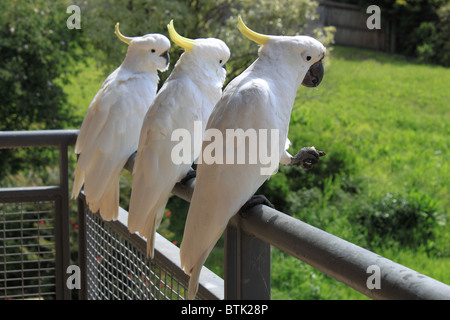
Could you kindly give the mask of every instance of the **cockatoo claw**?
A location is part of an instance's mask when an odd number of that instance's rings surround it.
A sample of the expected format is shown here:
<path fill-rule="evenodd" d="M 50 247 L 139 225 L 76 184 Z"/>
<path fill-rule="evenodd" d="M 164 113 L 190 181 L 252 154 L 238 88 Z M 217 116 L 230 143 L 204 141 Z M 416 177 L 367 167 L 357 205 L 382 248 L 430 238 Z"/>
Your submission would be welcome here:
<path fill-rule="evenodd" d="M 184 178 L 180 180 L 180 183 L 184 185 L 186 185 L 187 182 L 192 179 L 196 177 L 196 170 L 192 169 L 191 168 Z"/>
<path fill-rule="evenodd" d="M 261 204 L 264 205 L 268 206 L 274 209 L 276 207 L 263 195 L 254 195 L 239 209 L 238 214 L 242 215 L 247 211 L 256 206 Z"/>
<path fill-rule="evenodd" d="M 317 150 L 313 147 L 304 147 L 293 157 L 292 157 L 290 165 L 292 166 L 295 165 L 301 165 L 305 170 L 309 170 L 313 168 L 315 164 L 319 163 L 319 158 L 326 155 L 326 153 L 322 151 Z"/>

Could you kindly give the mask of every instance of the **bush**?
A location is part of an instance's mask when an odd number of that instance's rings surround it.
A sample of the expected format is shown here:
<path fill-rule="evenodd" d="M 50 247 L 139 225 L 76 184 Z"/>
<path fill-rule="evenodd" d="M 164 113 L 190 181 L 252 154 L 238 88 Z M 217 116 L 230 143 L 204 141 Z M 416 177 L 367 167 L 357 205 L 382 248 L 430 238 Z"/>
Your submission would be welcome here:
<path fill-rule="evenodd" d="M 351 150 L 350 150 L 338 144 L 333 146 L 333 150 L 327 150 L 327 155 L 321 158 L 319 164 L 312 169 L 307 171 L 302 168 L 297 166 L 291 167 L 280 165 L 278 173 L 270 177 L 259 189 L 255 194 L 265 194 L 271 202 L 275 205 L 276 209 L 290 215 L 294 215 L 303 207 L 309 204 L 312 199 L 317 199 L 318 194 L 326 193 L 329 194 L 331 189 L 333 194 L 340 192 L 359 193 L 359 179 L 353 178 L 355 167 L 355 157 Z M 296 137 L 294 131 L 291 131 L 293 138 L 293 145 L 300 147 L 307 146 Z M 324 197 L 329 197 L 332 195 L 328 195 Z"/>
<path fill-rule="evenodd" d="M 397 245 L 414 249 L 422 247 L 429 253 L 435 252 L 434 240 L 440 226 L 445 224 L 444 217 L 439 215 L 438 210 L 438 203 L 428 195 L 422 194 L 412 194 L 407 197 L 396 197 L 388 192 L 382 199 L 355 212 L 351 219 L 358 223 L 360 230 L 364 235 L 369 247 L 379 247 Z"/>
<path fill-rule="evenodd" d="M 429 63 L 438 63 L 449 68 L 450 64 L 450 2 L 446 5 L 441 7 L 437 12 L 439 18 L 437 22 L 424 22 L 413 32 L 412 37 L 417 41 L 416 52 L 419 60 Z"/>

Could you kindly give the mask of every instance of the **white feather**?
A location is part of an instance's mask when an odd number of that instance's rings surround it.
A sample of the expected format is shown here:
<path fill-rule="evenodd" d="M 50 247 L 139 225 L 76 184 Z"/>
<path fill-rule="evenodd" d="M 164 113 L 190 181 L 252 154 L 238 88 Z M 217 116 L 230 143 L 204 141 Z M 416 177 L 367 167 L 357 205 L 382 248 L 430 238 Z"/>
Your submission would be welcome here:
<path fill-rule="evenodd" d="M 272 37 L 260 51 L 260 56 L 246 71 L 229 83 L 214 110 L 207 125 L 207 129 L 213 128 L 218 129 L 226 136 L 226 129 L 277 129 L 279 133 L 279 142 L 278 159 L 282 158 L 288 144 L 287 138 L 290 116 L 297 91 L 310 65 L 322 57 L 325 49 L 320 43 L 309 37 Z M 235 214 L 266 180 L 269 176 L 261 174 L 262 164 L 202 164 L 197 165 L 196 183 L 191 201 L 180 250 L 181 266 L 190 277 L 188 298 L 194 299 L 198 286 L 198 280 L 201 268 L 209 254 L 225 229 L 230 218 Z M 302 63 L 298 50 L 316 46 L 319 54 L 312 62 Z M 227 147 L 229 140 L 225 140 L 224 153 Z M 247 157 L 249 148 L 247 143 L 246 148 Z M 203 143 L 204 150 L 208 143 Z"/>
<path fill-rule="evenodd" d="M 120 67 L 115 70 L 105 81 L 102 87 L 92 101 L 81 127 L 74 151 L 80 156 L 75 170 L 75 179 L 71 197 L 77 197 L 83 185 L 87 203 L 93 212 L 99 211 L 104 220 L 116 219 L 118 214 L 119 194 L 119 188 L 118 184 L 121 171 L 129 156 L 137 149 L 140 130 L 145 115 L 155 96 L 159 79 L 157 71 L 167 69 L 168 61 L 160 55 L 170 49 L 170 42 L 166 37 L 158 34 L 151 34 L 136 38 L 130 44 L 126 57 Z M 155 53 L 151 54 L 149 48 L 155 48 Z"/>
<path fill-rule="evenodd" d="M 176 165 L 171 157 L 172 150 L 179 142 L 171 140 L 172 132 L 177 129 L 186 129 L 193 138 L 195 121 L 202 121 L 204 127 L 216 103 L 221 97 L 223 83 L 225 79 L 225 70 L 221 67 L 228 59 L 230 54 L 227 46 L 221 40 L 211 38 L 209 39 L 197 39 L 192 49 L 183 53 L 171 74 L 157 95 L 151 107 L 145 117 L 140 136 L 138 150 L 133 172 L 133 183 L 129 209 L 128 226 L 130 232 L 137 232 L 147 239 L 147 254 L 152 257 L 154 250 L 154 234 L 161 221 L 168 198 L 175 184 L 183 178 L 189 170 L 195 157 L 194 153 L 190 153 L 190 163 Z"/>

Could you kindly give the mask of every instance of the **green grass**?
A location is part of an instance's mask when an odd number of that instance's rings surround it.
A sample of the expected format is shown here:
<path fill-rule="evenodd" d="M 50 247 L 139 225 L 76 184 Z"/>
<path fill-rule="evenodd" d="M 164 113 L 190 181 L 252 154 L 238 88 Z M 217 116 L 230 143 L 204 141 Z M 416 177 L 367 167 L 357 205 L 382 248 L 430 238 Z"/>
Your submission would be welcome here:
<path fill-rule="evenodd" d="M 450 69 L 408 61 L 404 57 L 353 48 L 336 47 L 329 55 L 323 82 L 318 88 L 312 89 L 302 87 L 299 91 L 292 116 L 289 137 L 292 142 L 291 153 L 296 153 L 299 148 L 313 145 L 328 153 L 319 165 L 309 172 L 283 168 L 261 189 L 277 208 L 319 228 L 356 244 L 370 249 L 387 258 L 450 285 L 450 222 L 441 227 L 435 220 L 424 222 L 432 226 L 432 236 L 425 239 L 423 245 L 409 246 L 395 238 L 401 231 L 422 234 L 422 225 L 410 230 L 394 219 L 399 213 L 409 214 L 415 220 L 416 215 L 434 213 L 449 220 L 450 212 L 449 184 L 450 132 Z M 363 295 L 278 250 L 272 249 L 272 299 L 367 299 Z M 95 68 L 95 62 L 91 60 L 87 68 L 82 67 L 71 85 L 66 86 L 70 101 L 80 107 L 77 112 L 84 115 L 91 100 L 103 82 L 105 76 Z M 358 219 L 365 218 L 389 193 L 394 201 L 407 201 L 404 207 L 382 207 L 394 217 L 387 221 L 383 236 L 370 238 Z M 180 242 L 182 226 L 180 220 L 186 215 L 176 213 L 187 208 L 177 201 L 168 203 L 173 215 L 162 226 L 177 228 L 164 233 L 170 236 L 170 240 Z M 223 258 L 220 247 L 211 256 L 206 265 L 220 275 L 222 271 Z"/>
<path fill-rule="evenodd" d="M 394 261 L 446 283 L 450 285 L 450 224 L 435 227 L 433 239 L 426 242 L 434 249 L 433 253 L 423 246 L 413 247 L 402 246 L 388 236 L 373 244 L 361 234 L 353 219 L 356 213 L 363 217 L 365 208 L 389 193 L 399 199 L 404 197 L 430 203 L 442 220 L 450 217 L 449 174 L 450 118 L 450 69 L 406 61 L 403 57 L 352 48 L 336 47 L 331 54 L 322 84 L 316 89 L 301 88 L 293 111 L 289 136 L 293 143 L 292 152 L 304 146 L 314 145 L 328 154 L 320 165 L 332 167 L 333 163 L 339 164 L 319 187 L 308 190 L 291 190 L 290 194 L 299 195 L 300 200 L 288 201 L 289 213 L 326 231 L 370 249 Z M 363 296 L 300 262 L 275 252 L 273 258 L 272 280 L 274 285 L 273 298 L 288 299 L 359 299 Z M 290 180 L 294 176 L 284 169 Z M 349 184 L 353 191 L 345 190 Z M 428 203 L 422 203 L 421 208 L 426 207 Z M 317 167 L 313 170 L 323 170 Z"/>
<path fill-rule="evenodd" d="M 312 143 L 326 150 L 337 146 L 349 149 L 355 158 L 355 165 L 359 174 L 369 181 L 367 192 L 371 194 L 380 195 L 393 189 L 403 192 L 418 190 L 434 195 L 441 200 L 444 211 L 449 213 L 450 205 L 449 189 L 450 183 L 449 165 L 450 121 L 450 92 L 447 87 L 450 82 L 450 69 L 441 67 L 409 63 L 398 57 L 362 50 L 338 47 L 334 50 L 322 84 L 316 89 L 310 90 L 304 87 L 300 90 L 294 113 L 306 119 L 308 125 L 302 126 L 295 122 L 291 126 L 290 132 L 301 141 Z M 301 96 L 306 96 L 311 98 L 305 101 Z"/>

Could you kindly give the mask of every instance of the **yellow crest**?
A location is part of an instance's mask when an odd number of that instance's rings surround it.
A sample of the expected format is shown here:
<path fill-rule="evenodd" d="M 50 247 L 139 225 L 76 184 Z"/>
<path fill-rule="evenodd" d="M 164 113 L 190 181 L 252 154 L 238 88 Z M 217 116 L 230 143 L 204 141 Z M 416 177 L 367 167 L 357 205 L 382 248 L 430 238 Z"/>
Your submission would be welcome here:
<path fill-rule="evenodd" d="M 174 43 L 183 48 L 187 51 L 191 50 L 195 42 L 194 40 L 183 37 L 177 33 L 173 25 L 173 20 L 171 20 L 169 24 L 167 26 L 169 33 L 170 37 Z"/>
<path fill-rule="evenodd" d="M 238 18 L 238 28 L 244 36 L 258 44 L 263 45 L 266 43 L 269 38 L 269 36 L 258 33 L 248 28 L 244 23 L 240 15 Z"/>
<path fill-rule="evenodd" d="M 127 37 L 121 34 L 120 30 L 119 29 L 119 23 L 116 23 L 115 28 L 115 33 L 119 39 L 129 45 L 129 43 L 130 43 L 132 39 L 131 37 Z"/>

